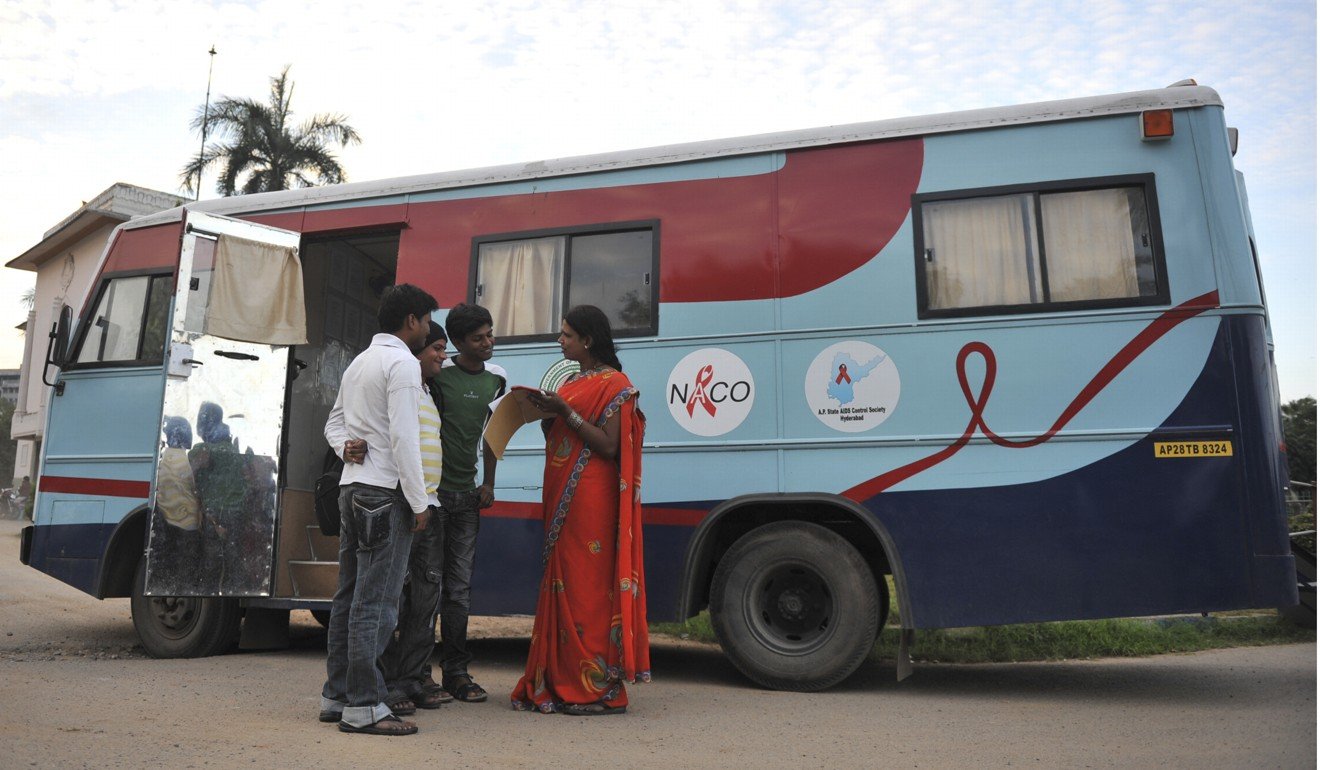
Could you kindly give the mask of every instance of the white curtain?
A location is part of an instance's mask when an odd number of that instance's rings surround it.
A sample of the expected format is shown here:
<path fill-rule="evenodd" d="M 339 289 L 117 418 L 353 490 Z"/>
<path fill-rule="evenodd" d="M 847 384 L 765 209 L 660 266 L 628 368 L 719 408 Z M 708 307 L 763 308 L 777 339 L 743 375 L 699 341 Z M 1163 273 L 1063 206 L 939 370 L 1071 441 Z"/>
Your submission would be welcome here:
<path fill-rule="evenodd" d="M 929 306 L 934 309 L 1026 304 L 1040 301 L 1041 294 L 1036 255 L 1034 212 L 1029 196 L 1003 196 L 956 201 L 925 203 L 922 210 L 925 249 L 930 250 L 926 264 L 927 286 Z"/>
<path fill-rule="evenodd" d="M 301 265 L 296 249 L 222 235 L 217 246 L 211 291 L 205 317 L 205 333 L 229 339 L 275 345 L 306 344 L 306 314 Z"/>
<path fill-rule="evenodd" d="M 478 301 L 491 311 L 495 334 L 508 336 L 553 333 L 559 329 L 562 300 L 564 240 L 561 236 L 481 245 L 479 251 L 478 281 L 481 291 Z"/>
<path fill-rule="evenodd" d="M 1041 195 L 1044 242 L 1048 266 L 1051 301 L 1121 298 L 1139 296 L 1133 229 L 1127 191 L 1123 189 L 1100 190 Z"/>

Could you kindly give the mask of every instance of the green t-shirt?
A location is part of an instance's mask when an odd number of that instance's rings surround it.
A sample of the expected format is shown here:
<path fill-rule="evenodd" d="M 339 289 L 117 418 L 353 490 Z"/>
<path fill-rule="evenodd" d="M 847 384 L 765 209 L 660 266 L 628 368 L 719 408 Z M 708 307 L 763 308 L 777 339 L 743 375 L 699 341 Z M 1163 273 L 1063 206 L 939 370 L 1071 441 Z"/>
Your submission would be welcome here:
<path fill-rule="evenodd" d="M 467 371 L 450 359 L 445 361 L 434 382 L 438 389 L 441 415 L 442 473 L 439 489 L 450 492 L 466 492 L 476 488 L 477 466 L 482 433 L 489 414 L 489 404 L 505 392 L 507 376 L 503 368 L 487 362 L 483 371 L 474 373 Z"/>

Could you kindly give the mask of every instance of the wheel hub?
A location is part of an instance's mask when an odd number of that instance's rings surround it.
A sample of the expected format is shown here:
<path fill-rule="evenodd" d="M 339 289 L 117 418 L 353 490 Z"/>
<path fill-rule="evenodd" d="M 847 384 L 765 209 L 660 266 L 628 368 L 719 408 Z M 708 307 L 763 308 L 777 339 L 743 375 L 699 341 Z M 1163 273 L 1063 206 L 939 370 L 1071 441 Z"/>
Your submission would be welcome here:
<path fill-rule="evenodd" d="M 752 632 L 762 644 L 782 654 L 791 655 L 809 654 L 827 642 L 833 631 L 834 603 L 828 583 L 821 575 L 809 566 L 797 563 L 783 563 L 765 568 L 748 586 L 754 594 L 744 606 L 748 609 L 748 621 Z"/>
<path fill-rule="evenodd" d="M 197 600 L 190 597 L 159 597 L 151 599 L 151 605 L 154 618 L 162 630 L 174 632 L 186 632 L 196 620 Z"/>

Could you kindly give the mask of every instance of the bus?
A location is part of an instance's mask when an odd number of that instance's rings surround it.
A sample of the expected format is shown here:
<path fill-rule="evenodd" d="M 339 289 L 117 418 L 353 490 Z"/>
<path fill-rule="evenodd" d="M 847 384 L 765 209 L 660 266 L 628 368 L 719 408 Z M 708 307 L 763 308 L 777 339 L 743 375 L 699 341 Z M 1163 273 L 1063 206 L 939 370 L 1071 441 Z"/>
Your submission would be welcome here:
<path fill-rule="evenodd" d="M 1298 598 L 1284 514 L 1287 479 L 1270 327 L 1243 180 L 1233 163 L 1237 136 L 1214 89 L 1188 82 L 1158 89 L 202 201 L 123 223 L 110 238 L 81 318 L 66 312 L 52 330 L 48 369 L 54 373 L 33 525 L 21 537 L 22 562 L 99 598 L 129 597 L 141 643 L 154 656 L 197 656 L 287 639 L 289 609 L 327 610 L 335 587 L 337 542 L 316 524 L 313 495 L 327 448 L 321 432 L 346 366 L 376 332 L 375 305 L 382 288 L 407 281 L 430 291 L 445 310 L 465 300 L 489 307 L 509 383 L 554 388 L 570 374 L 554 340 L 564 311 L 575 304 L 597 304 L 609 314 L 648 423 L 644 447 L 645 562 L 651 620 L 684 620 L 706 609 L 727 657 L 751 680 L 770 689 L 823 690 L 850 676 L 873 647 L 893 601 L 901 620 L 898 673 L 905 675 L 909 640 L 922 629 L 1291 606 Z M 515 435 L 500 462 L 495 505 L 482 513 L 473 614 L 532 614 L 540 575 L 542 438 L 530 428 Z M 190 509 L 164 503 L 191 488 L 200 502 Z"/>

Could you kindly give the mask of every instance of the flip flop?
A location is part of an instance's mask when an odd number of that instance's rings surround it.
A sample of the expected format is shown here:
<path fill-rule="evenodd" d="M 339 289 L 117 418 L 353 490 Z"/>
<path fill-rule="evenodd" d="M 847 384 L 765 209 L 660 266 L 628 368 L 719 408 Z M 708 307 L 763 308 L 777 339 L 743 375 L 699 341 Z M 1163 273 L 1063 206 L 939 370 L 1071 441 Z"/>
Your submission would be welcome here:
<path fill-rule="evenodd" d="M 342 711 L 323 710 L 319 712 L 318 720 L 323 723 L 332 723 L 341 721 L 342 717 Z"/>
<path fill-rule="evenodd" d="M 372 724 L 360 727 L 354 726 L 340 720 L 338 726 L 341 732 L 373 735 L 394 736 L 410 735 L 419 732 L 416 725 L 398 718 L 397 716 L 389 715 Z M 403 726 L 398 729 L 392 729 L 380 727 L 385 722 L 397 723 Z"/>
<path fill-rule="evenodd" d="M 598 703 L 592 704 L 564 704 L 561 709 L 561 713 L 572 716 L 600 716 L 622 714 L 627 713 L 627 706 L 611 707 Z"/>

